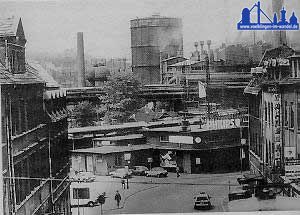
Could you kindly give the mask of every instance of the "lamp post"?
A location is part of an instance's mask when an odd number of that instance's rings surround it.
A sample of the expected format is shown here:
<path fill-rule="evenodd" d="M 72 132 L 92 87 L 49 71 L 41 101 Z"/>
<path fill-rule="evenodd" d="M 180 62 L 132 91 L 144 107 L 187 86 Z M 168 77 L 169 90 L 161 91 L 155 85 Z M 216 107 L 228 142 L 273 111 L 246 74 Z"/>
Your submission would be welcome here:
<path fill-rule="evenodd" d="M 127 161 L 127 165 L 128 171 L 129 173 L 129 168 L 131 156 L 131 153 L 128 153 L 124 154 L 124 160 Z M 128 174 L 126 178 L 127 182 L 127 189 L 129 189 L 129 178 L 128 180 L 129 176 Z"/>
<path fill-rule="evenodd" d="M 241 138 L 241 153 L 240 157 L 241 167 L 241 174 L 243 171 L 243 160 L 245 157 L 244 147 L 243 147 L 246 143 L 246 139 Z M 241 130 L 241 136 L 242 134 L 242 128 Z"/>

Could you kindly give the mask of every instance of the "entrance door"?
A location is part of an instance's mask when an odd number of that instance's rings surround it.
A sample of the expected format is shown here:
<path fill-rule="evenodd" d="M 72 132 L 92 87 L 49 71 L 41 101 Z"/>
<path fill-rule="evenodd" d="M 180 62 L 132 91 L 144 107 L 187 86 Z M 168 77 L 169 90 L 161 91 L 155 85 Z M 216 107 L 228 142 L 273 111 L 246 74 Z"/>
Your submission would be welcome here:
<path fill-rule="evenodd" d="M 95 160 L 95 174 L 100 175 L 107 175 L 108 173 L 107 163 L 106 160 L 102 159 L 102 156 L 97 156 Z"/>
<path fill-rule="evenodd" d="M 183 169 L 185 173 L 189 173 L 190 175 L 191 171 L 191 162 L 190 153 L 183 153 Z"/>

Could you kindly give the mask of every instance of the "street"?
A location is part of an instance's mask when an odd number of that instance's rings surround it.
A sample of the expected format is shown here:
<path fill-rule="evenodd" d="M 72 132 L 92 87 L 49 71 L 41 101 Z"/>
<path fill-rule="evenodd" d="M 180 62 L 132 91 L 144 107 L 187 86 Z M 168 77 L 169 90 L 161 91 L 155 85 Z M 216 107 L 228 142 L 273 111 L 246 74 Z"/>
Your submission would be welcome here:
<path fill-rule="evenodd" d="M 222 212 L 227 210 L 227 197 L 229 190 L 229 180 L 230 182 L 230 186 L 238 185 L 236 179 L 242 174 L 238 172 L 237 173 L 215 174 L 182 174 L 178 179 L 175 173 L 169 173 L 168 178 L 151 178 L 140 176 L 135 176 L 129 180 L 129 189 L 122 189 L 120 179 L 113 179 L 107 176 L 98 176 L 95 182 L 89 183 L 92 188 L 100 191 L 98 193 L 105 191 L 108 198 L 103 206 L 103 214 L 109 214 L 123 213 L 126 214 L 149 213 L 177 213 L 198 212 L 193 207 L 193 199 L 194 195 L 202 191 L 208 193 L 211 197 L 211 202 L 213 207 L 210 211 Z M 93 207 L 79 207 L 79 214 L 97 215 L 101 213 L 100 206 Z M 114 195 L 118 189 L 122 197 L 120 205 L 120 209 L 117 208 Z M 72 214 L 78 214 L 78 208 L 72 208 Z"/>

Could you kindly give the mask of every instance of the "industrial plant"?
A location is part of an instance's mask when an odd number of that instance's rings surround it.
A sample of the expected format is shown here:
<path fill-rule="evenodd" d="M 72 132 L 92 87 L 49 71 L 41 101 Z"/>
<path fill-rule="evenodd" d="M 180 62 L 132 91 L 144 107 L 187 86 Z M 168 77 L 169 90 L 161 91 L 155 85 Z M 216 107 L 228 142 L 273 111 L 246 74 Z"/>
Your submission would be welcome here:
<path fill-rule="evenodd" d="M 263 18 L 270 14 L 274 23 L 285 22 L 289 16 L 291 24 L 299 25 L 297 19 L 298 11 L 282 0 L 272 0 L 268 6 L 261 0 L 251 6 L 241 3 L 231 6 L 224 6 L 224 10 L 239 10 L 239 22 L 234 23 L 221 41 L 208 32 L 203 21 L 212 17 L 228 27 L 221 14 L 208 16 L 189 7 L 189 13 L 182 13 L 186 8 L 173 12 L 166 10 L 164 14 L 155 13 L 151 16 L 148 8 L 165 7 L 160 0 L 156 4 L 136 3 L 136 12 L 131 2 L 122 3 L 122 11 L 117 11 L 115 5 L 99 3 L 71 4 L 68 8 L 60 2 L 41 7 L 39 13 L 32 13 L 43 22 L 40 15 L 56 8 L 57 14 L 43 17 L 50 23 L 59 20 L 54 32 L 46 28 L 27 34 L 22 22 L 31 22 L 28 13 L 25 19 L 13 17 L 0 19 L 0 78 L 1 146 L 0 210 L 5 215 L 54 215 L 172 213 L 190 213 L 206 210 L 217 212 L 271 211 L 299 211 L 300 181 L 300 92 L 300 49 L 296 47 L 297 42 L 287 30 L 267 30 L 263 32 L 252 30 L 241 30 L 240 25 L 261 24 Z M 26 55 L 38 40 L 34 35 L 43 32 L 60 34 L 55 41 L 61 48 L 64 40 L 67 48 L 54 54 Z M 191 27 L 188 22 L 189 18 L 194 20 L 193 29 L 197 21 L 203 25 L 191 33 L 186 31 Z M 115 48 L 120 55 L 113 57 L 106 53 Z M 168 8 L 178 9 L 178 5 L 168 4 Z M 126 9 L 130 6 L 132 10 L 129 17 Z M 139 4 L 147 6 L 147 10 L 141 9 Z M 213 34 L 221 34 L 217 28 Z M 206 11 L 206 5 L 199 3 Z"/>

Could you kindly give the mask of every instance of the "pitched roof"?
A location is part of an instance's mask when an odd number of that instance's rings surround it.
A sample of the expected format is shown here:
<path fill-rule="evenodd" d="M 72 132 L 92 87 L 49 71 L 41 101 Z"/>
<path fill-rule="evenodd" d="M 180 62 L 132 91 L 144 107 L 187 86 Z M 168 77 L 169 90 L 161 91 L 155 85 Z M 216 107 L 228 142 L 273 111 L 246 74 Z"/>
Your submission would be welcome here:
<path fill-rule="evenodd" d="M 94 138 L 94 140 L 105 141 L 117 141 L 126 140 L 139 139 L 144 138 L 143 134 L 130 134 L 128 135 L 118 136 L 106 137 Z"/>
<path fill-rule="evenodd" d="M 28 72 L 29 72 L 35 75 L 41 79 L 45 82 L 46 82 L 46 86 L 49 88 L 59 88 L 59 85 L 49 73 L 39 64 L 35 62 L 29 62 L 28 65 Z"/>
<path fill-rule="evenodd" d="M 0 37 L 7 36 L 16 36 L 17 32 L 18 25 L 21 20 L 19 17 L 19 19 L 13 16 L 14 17 L 6 18 L 1 18 L 0 21 Z"/>
<path fill-rule="evenodd" d="M 25 84 L 40 83 L 44 83 L 44 81 L 36 75 L 30 72 L 30 68 L 31 69 L 28 64 L 25 65 L 26 71 L 27 72 L 14 74 L 12 73 L 7 71 L 7 70 L 4 66 L 0 64 L 0 84 Z"/>

